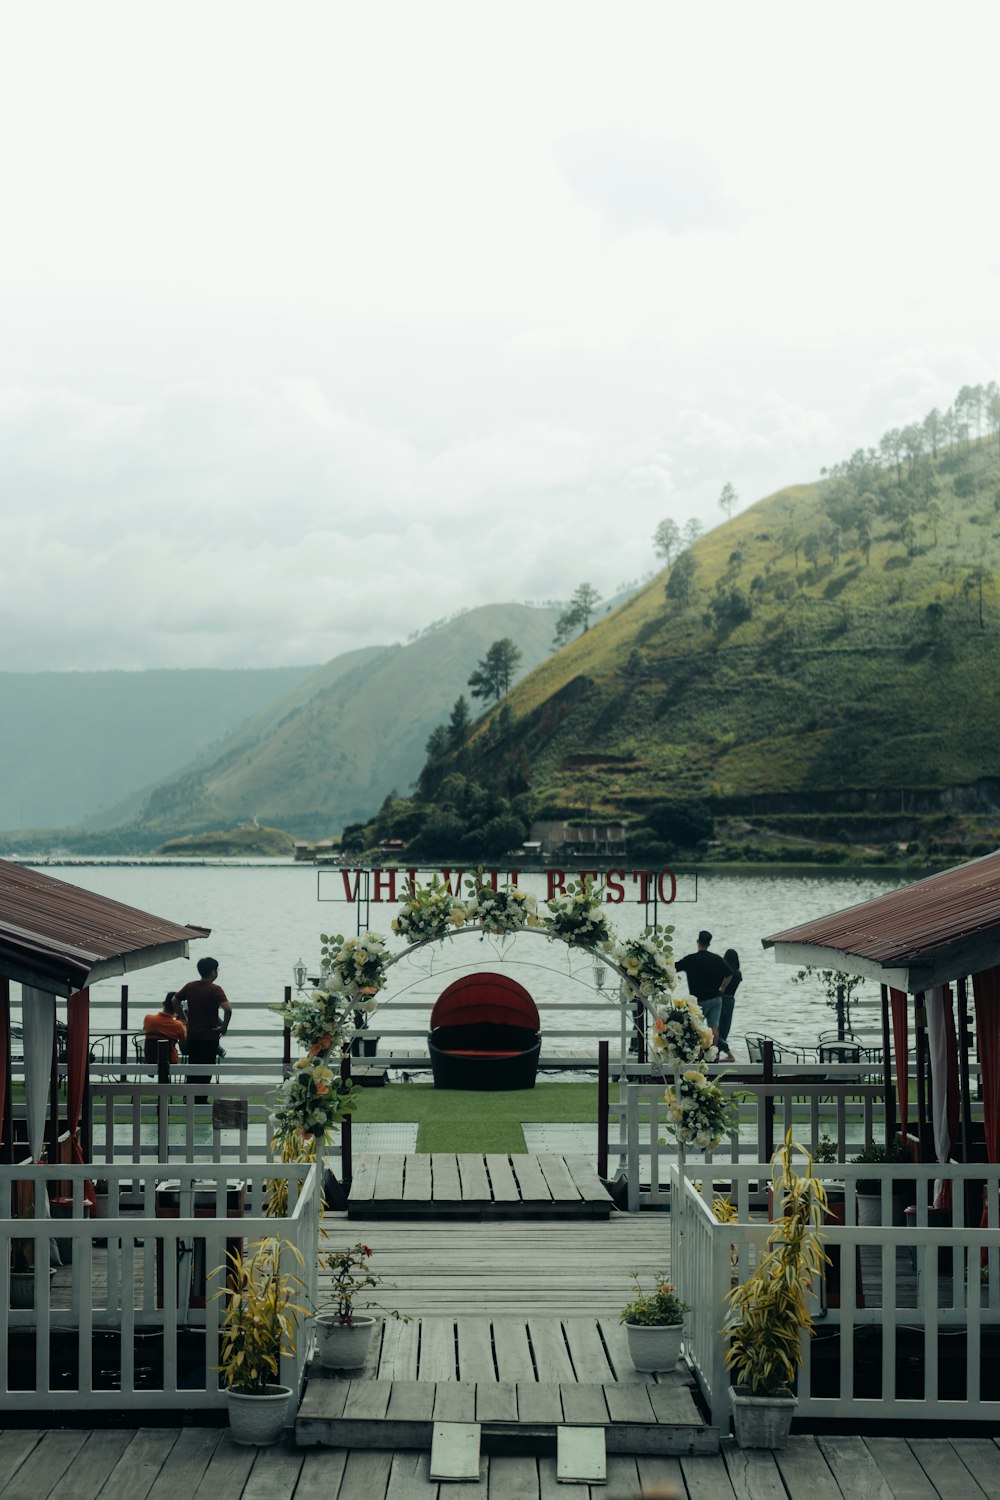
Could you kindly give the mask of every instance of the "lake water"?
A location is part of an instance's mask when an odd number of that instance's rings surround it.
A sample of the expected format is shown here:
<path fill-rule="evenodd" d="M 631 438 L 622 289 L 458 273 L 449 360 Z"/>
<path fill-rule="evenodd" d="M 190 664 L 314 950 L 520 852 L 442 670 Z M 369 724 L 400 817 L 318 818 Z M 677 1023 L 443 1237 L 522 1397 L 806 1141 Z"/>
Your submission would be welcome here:
<path fill-rule="evenodd" d="M 265 1007 L 280 1000 L 299 956 L 317 972 L 321 932 L 351 934 L 357 929 L 355 905 L 319 899 L 319 893 L 342 892 L 341 874 L 288 863 L 191 866 L 166 862 L 149 866 L 71 864 L 44 867 L 46 873 L 171 920 L 212 928 L 211 938 L 191 944 L 191 959 L 157 966 L 129 975 L 130 1025 L 140 1027 L 142 1012 L 158 1008 L 164 993 L 196 977 L 195 960 L 208 953 L 219 960 L 221 983 L 236 1007 L 232 1040 L 242 1031 L 239 1052 L 280 1056 L 280 1026 Z M 694 879 L 680 879 L 677 902 L 659 906 L 659 922 L 675 924 L 674 955 L 693 950 L 699 928 L 711 930 L 717 952 L 732 947 L 739 951 L 744 982 L 738 994 L 732 1036 L 736 1058 L 745 1057 L 744 1033 L 759 1032 L 808 1046 L 835 1022 L 816 984 L 793 984 L 794 967 L 777 963 L 760 938 L 868 899 L 907 883 L 897 875 L 874 872 L 732 874 L 707 870 Z M 423 1035 L 431 1006 L 442 989 L 460 974 L 485 969 L 511 973 L 539 1000 L 571 1005 L 598 999 L 590 958 L 531 934 L 505 942 L 469 933 L 423 949 L 394 966 L 375 1025 L 388 1033 L 412 1028 Z M 92 1033 L 117 1026 L 120 981 L 94 987 Z M 880 1042 L 877 986 L 862 986 L 854 1028 Z M 630 901 L 608 907 L 614 928 L 623 936 L 641 931 L 647 917 L 643 905 Z M 546 1017 L 546 1029 L 596 1028 L 602 1017 L 568 1010 Z M 618 1036 L 615 977 L 608 971 L 606 1035 Z M 387 935 L 396 905 L 371 905 L 369 927 Z M 519 882 L 542 899 L 546 893 L 545 875 L 521 877 Z M 418 1011 L 398 1009 L 403 1001 L 419 1005 Z M 393 940 L 394 951 L 407 946 Z"/>

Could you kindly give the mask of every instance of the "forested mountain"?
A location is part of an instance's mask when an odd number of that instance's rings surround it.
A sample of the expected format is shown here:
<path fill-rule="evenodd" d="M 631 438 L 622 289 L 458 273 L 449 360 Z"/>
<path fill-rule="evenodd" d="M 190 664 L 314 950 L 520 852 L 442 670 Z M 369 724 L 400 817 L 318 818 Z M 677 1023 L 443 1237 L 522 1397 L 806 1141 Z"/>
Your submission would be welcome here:
<path fill-rule="evenodd" d="M 18 673 L 0 672 L 0 829 L 68 827 L 154 782 L 229 733 L 246 718 L 316 670 L 308 665 L 294 668 Z"/>
<path fill-rule="evenodd" d="M 520 672 L 530 669 L 550 651 L 559 609 L 500 604 L 480 607 L 422 633 L 402 647 L 372 648 L 336 658 L 247 721 L 204 755 L 153 789 L 138 807 L 130 802 L 101 821 L 105 827 L 132 825 L 154 842 L 173 835 L 231 826 L 236 821 L 254 819 L 301 836 L 320 837 L 338 832 L 344 823 L 370 816 L 392 788 L 409 789 L 423 763 L 428 735 L 466 688 L 469 675 L 497 639 L 509 638 L 521 653 Z"/>
<path fill-rule="evenodd" d="M 836 466 L 818 483 L 788 488 L 759 502 L 671 556 L 670 566 L 612 615 L 602 619 L 527 677 L 453 750 L 439 749 L 422 774 L 429 816 L 438 817 L 464 785 L 487 786 L 523 804 L 528 792 L 534 817 L 623 818 L 632 825 L 636 848 L 671 844 L 660 804 L 687 799 L 720 814 L 827 815 L 847 839 L 852 813 L 1000 809 L 1000 399 L 985 400 L 977 417 L 935 413 Z"/>

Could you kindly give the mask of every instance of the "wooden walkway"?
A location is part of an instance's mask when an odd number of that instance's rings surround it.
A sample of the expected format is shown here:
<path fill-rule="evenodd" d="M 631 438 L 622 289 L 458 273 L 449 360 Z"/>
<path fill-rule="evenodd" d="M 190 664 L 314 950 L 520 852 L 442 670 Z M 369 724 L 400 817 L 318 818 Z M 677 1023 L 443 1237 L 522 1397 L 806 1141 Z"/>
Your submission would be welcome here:
<path fill-rule="evenodd" d="M 987 1438 L 922 1439 L 794 1436 L 785 1450 L 775 1455 L 743 1453 L 727 1442 L 719 1456 L 608 1456 L 608 1486 L 556 1484 L 555 1458 L 499 1454 L 482 1458 L 479 1484 L 430 1482 L 428 1453 L 293 1449 L 290 1443 L 259 1451 L 235 1446 L 224 1429 L 168 1428 L 0 1432 L 0 1500 L 175 1500 L 179 1494 L 187 1500 L 639 1500 L 642 1493 L 686 1500 L 979 1500 L 1000 1498 L 1000 1449 Z"/>
<path fill-rule="evenodd" d="M 597 1175 L 592 1158 L 586 1155 L 539 1154 L 535 1155 L 398 1154 L 362 1154 L 356 1157 L 348 1204 L 348 1216 L 368 1218 L 402 1216 L 493 1218 L 515 1217 L 608 1218 L 613 1210 L 612 1201 Z"/>

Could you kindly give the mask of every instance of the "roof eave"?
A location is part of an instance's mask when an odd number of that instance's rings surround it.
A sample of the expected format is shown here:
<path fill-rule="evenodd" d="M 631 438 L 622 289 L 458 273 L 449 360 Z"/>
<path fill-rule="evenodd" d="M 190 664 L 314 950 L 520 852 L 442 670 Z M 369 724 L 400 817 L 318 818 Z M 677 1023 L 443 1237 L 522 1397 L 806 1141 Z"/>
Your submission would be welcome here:
<path fill-rule="evenodd" d="M 776 961 L 805 967 L 832 968 L 913 994 L 951 983 L 1000 964 L 1000 930 L 991 929 L 974 937 L 964 937 L 939 948 L 916 954 L 898 954 L 885 963 L 829 946 L 764 939 L 763 946 L 773 948 Z"/>

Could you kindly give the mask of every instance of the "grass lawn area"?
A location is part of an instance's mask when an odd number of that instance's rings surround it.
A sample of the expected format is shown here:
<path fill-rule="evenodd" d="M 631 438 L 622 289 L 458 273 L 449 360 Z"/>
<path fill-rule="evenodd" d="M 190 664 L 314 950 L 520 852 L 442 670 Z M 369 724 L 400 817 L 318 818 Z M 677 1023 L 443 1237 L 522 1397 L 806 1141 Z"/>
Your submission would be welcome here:
<path fill-rule="evenodd" d="M 485 1092 L 437 1089 L 431 1084 L 391 1083 L 380 1089 L 359 1089 L 355 1120 L 361 1123 L 390 1122 L 416 1122 L 418 1126 L 418 1152 L 491 1153 L 523 1154 L 526 1150 L 520 1122 L 569 1123 L 597 1123 L 597 1083 L 581 1083 L 540 1083 L 532 1090 Z"/>

